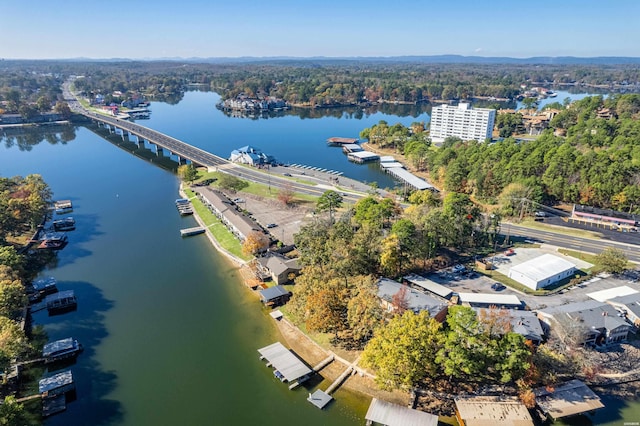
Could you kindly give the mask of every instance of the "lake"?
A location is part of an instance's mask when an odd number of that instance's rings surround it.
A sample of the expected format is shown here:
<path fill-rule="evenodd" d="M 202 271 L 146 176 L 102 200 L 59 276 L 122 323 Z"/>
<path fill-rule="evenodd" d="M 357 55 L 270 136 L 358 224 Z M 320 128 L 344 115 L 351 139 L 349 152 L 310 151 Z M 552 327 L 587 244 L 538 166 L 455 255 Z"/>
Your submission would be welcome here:
<path fill-rule="evenodd" d="M 175 207 L 179 182 L 174 174 L 128 153 L 85 127 L 20 132 L 0 140 L 1 177 L 40 173 L 54 192 L 55 199 L 72 199 L 77 229 L 69 234 L 69 245 L 58 254 L 57 261 L 42 273 L 56 277 L 62 290 L 74 289 L 78 297 L 78 311 L 50 318 L 43 311 L 34 315 L 34 323 L 43 325 L 52 340 L 72 336 L 79 339 L 86 349 L 71 368 L 77 381 L 77 399 L 69 404 L 67 411 L 47 419 L 47 425 L 162 425 L 166 424 L 263 425 L 361 425 L 370 399 L 339 389 L 334 402 L 321 412 L 306 401 L 307 389 L 288 390 L 258 358 L 257 349 L 278 340 L 278 333 L 268 313 L 242 284 L 236 270 L 213 249 L 205 237 L 180 238 L 179 229 L 196 225 L 194 218 L 180 217 Z M 231 150 L 246 145 L 255 146 L 287 163 L 301 163 L 343 171 L 347 176 L 389 187 L 395 183 L 374 165 L 361 166 L 348 162 L 340 149 L 325 146 L 328 136 L 358 137 L 359 131 L 382 120 L 408 125 L 415 121 L 428 121 L 427 111 L 417 111 L 401 116 L 379 112 L 336 110 L 314 119 L 288 115 L 254 120 L 227 116 L 214 107 L 219 98 L 215 93 L 188 92 L 176 106 L 153 102 L 151 119 L 138 122 L 227 158 Z M 606 400 L 607 408 L 596 415 L 595 424 L 619 425 L 621 419 L 640 418 L 640 405 L 634 401 Z"/>

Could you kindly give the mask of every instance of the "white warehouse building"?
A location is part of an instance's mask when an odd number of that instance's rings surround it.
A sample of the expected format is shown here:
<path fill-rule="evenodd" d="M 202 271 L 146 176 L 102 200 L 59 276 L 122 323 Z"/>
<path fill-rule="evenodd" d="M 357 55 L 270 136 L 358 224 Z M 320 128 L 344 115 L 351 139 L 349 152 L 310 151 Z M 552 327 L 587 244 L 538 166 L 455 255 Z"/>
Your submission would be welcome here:
<path fill-rule="evenodd" d="M 463 140 L 475 140 L 482 142 L 491 137 L 495 121 L 496 112 L 495 109 L 478 108 L 474 109 L 467 103 L 461 103 L 457 106 L 441 105 L 433 108 L 430 123 L 430 137 L 433 142 L 442 142 L 448 137 L 457 137 Z"/>
<path fill-rule="evenodd" d="M 577 268 L 574 264 L 560 257 L 550 254 L 545 254 L 510 268 L 508 277 L 534 290 L 546 287 L 572 275 Z"/>

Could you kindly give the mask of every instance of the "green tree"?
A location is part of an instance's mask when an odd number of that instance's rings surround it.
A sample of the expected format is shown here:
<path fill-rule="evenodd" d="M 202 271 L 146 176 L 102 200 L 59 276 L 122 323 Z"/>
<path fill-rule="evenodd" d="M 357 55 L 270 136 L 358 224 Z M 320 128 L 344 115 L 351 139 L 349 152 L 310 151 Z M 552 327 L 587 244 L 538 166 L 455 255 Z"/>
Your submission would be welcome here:
<path fill-rule="evenodd" d="M 22 282 L 18 280 L 0 280 L 0 316 L 4 316 L 14 320 L 17 320 L 22 310 L 27 304 L 27 299 Z"/>
<path fill-rule="evenodd" d="M 596 256 L 596 265 L 603 269 L 604 271 L 612 273 L 619 273 L 623 271 L 627 268 L 628 260 L 626 256 L 622 250 L 617 248 L 612 247 L 608 247 Z"/>
<path fill-rule="evenodd" d="M 198 169 L 192 164 L 179 165 L 177 172 L 179 177 L 190 185 L 198 178 Z"/>
<path fill-rule="evenodd" d="M 220 173 L 217 183 L 220 188 L 231 191 L 236 192 L 240 191 L 245 188 L 249 186 L 248 182 L 237 177 L 226 173 Z"/>
<path fill-rule="evenodd" d="M 25 353 L 29 346 L 25 335 L 18 323 L 6 317 L 0 316 L 0 370 L 5 370 L 9 365 L 10 361 L 17 358 L 24 353 Z"/>
<path fill-rule="evenodd" d="M 347 318 L 352 339 L 360 345 L 366 342 L 372 337 L 375 330 L 383 324 L 383 311 L 377 293 L 377 286 L 374 280 L 370 275 L 365 277 L 358 278 L 347 306 Z"/>
<path fill-rule="evenodd" d="M 3 402 L 0 406 L 0 425 L 5 426 L 23 426 L 29 424 L 29 423 L 23 404 L 16 402 L 15 396 L 6 396 Z"/>
<path fill-rule="evenodd" d="M 337 192 L 332 190 L 328 190 L 323 193 L 319 198 L 316 205 L 316 210 L 319 212 L 328 211 L 329 213 L 330 222 L 333 223 L 333 212 L 337 209 L 341 207 L 343 201 L 343 197 Z"/>
<path fill-rule="evenodd" d="M 24 260 L 24 256 L 20 254 L 16 251 L 15 247 L 11 246 L 0 246 L 0 265 L 4 265 L 8 267 L 12 270 L 18 272 L 23 271 Z"/>
<path fill-rule="evenodd" d="M 439 375 L 439 369 L 435 361 L 435 355 L 440 349 L 442 342 L 441 324 L 429 316 L 427 310 L 416 314 L 409 310 L 402 315 L 392 318 L 387 325 L 377 329 L 373 337 L 366 346 L 362 355 L 362 364 L 367 367 L 371 367 L 376 373 L 376 383 L 382 388 L 388 390 L 397 389 L 410 390 L 427 378 Z"/>

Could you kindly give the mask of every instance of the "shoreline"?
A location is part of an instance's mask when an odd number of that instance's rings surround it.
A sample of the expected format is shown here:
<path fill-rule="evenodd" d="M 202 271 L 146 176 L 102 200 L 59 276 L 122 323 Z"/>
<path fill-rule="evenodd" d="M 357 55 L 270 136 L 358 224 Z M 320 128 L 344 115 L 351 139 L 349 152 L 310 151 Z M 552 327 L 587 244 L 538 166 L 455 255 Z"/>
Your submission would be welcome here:
<path fill-rule="evenodd" d="M 289 348 L 302 357 L 305 362 L 311 365 L 315 365 L 329 355 L 334 355 L 335 361 L 324 368 L 318 374 L 326 381 L 332 382 L 337 379 L 342 372 L 354 363 L 337 354 L 334 350 L 323 348 L 284 316 L 281 320 L 273 320 L 276 329 Z M 390 392 L 381 390 L 372 382 L 374 376 L 363 368 L 355 366 L 356 374 L 351 376 L 341 384 L 338 389 L 343 388 L 360 396 L 370 398 L 381 398 L 400 405 L 406 405 L 411 397 L 408 392 L 394 391 Z M 200 226 L 204 228 L 208 239 L 213 247 L 238 269 L 245 286 L 257 300 L 257 294 L 248 284 L 251 274 L 246 262 L 236 257 L 221 246 L 195 211 L 193 215 Z M 183 183 L 180 184 L 179 193 L 181 197 L 188 198 L 183 189 Z M 356 359 L 359 353 L 354 353 Z"/>

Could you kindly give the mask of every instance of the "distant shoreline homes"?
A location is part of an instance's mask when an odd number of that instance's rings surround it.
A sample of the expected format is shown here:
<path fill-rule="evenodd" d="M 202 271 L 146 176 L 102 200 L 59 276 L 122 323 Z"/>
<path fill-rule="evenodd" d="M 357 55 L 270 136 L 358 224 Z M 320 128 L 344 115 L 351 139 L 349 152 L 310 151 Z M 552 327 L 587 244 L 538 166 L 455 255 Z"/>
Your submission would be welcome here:
<path fill-rule="evenodd" d="M 255 98 L 249 97 L 243 94 L 239 94 L 235 99 L 228 99 L 221 102 L 217 105 L 218 108 L 224 110 L 230 110 L 251 112 L 270 111 L 278 111 L 291 108 L 290 107 L 289 103 L 282 99 L 270 96 Z"/>

